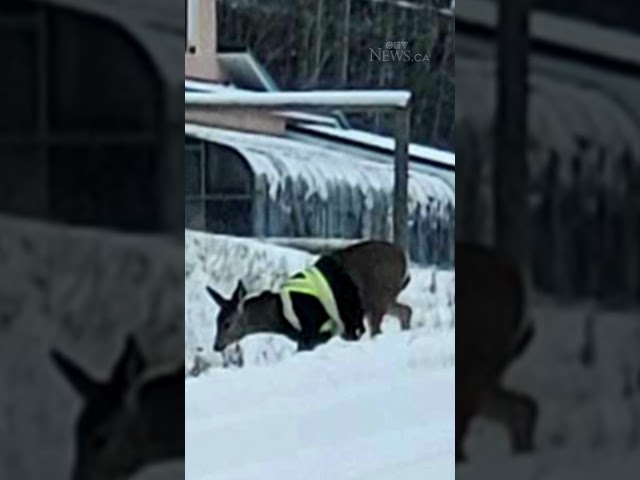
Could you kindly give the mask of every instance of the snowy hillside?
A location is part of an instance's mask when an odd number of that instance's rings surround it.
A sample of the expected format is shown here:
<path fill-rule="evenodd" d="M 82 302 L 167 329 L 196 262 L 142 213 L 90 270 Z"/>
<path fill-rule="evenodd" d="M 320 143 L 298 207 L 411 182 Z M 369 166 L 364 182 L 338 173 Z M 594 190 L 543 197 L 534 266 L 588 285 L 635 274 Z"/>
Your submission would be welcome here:
<path fill-rule="evenodd" d="M 373 341 L 367 339 L 352 345 L 337 339 L 311 353 L 294 355 L 291 342 L 268 335 L 243 342 L 249 368 L 238 370 L 211 368 L 199 377 L 186 379 L 186 476 L 187 480 L 228 479 L 388 479 L 453 478 L 455 339 L 452 273 L 413 269 L 412 282 L 401 298 L 414 307 L 415 330 L 400 333 L 393 318 L 384 325 L 385 334 Z M 536 479 L 635 478 L 640 465 L 640 328 L 638 312 L 618 313 L 597 310 L 591 305 L 562 307 L 546 299 L 537 299 L 530 315 L 537 325 L 537 337 L 524 355 L 507 373 L 506 384 L 531 394 L 540 402 L 540 419 L 536 433 L 537 452 L 515 459 L 510 452 L 504 429 L 483 419 L 475 421 L 466 446 L 471 462 L 455 468 L 456 479 Z M 248 240 L 242 240 L 187 233 L 187 361 L 192 361 L 199 345 L 210 355 L 216 307 L 203 292 L 207 281 L 229 295 L 239 277 L 246 278 L 250 289 L 272 288 L 290 272 L 312 262 L 313 256 Z"/>
<path fill-rule="evenodd" d="M 454 479 L 455 340 L 452 273 L 413 269 L 411 285 L 401 298 L 414 308 L 414 330 L 402 333 L 392 317 L 383 326 L 384 334 L 374 340 L 367 338 L 355 344 L 336 339 L 312 351 L 293 355 L 295 347 L 291 342 L 274 336 L 262 335 L 242 342 L 247 364 L 243 369 L 211 368 L 196 377 L 187 377 L 185 388 L 185 479 L 190 480 L 348 479 L 407 480 L 421 478 Z M 229 295 L 240 276 L 245 279 L 250 290 L 274 287 L 287 275 L 313 261 L 314 256 L 257 242 L 186 232 L 186 324 L 185 333 L 187 364 L 193 362 L 199 346 L 215 367 L 220 361 L 211 353 L 216 307 L 206 295 L 203 287 L 208 283 Z"/>

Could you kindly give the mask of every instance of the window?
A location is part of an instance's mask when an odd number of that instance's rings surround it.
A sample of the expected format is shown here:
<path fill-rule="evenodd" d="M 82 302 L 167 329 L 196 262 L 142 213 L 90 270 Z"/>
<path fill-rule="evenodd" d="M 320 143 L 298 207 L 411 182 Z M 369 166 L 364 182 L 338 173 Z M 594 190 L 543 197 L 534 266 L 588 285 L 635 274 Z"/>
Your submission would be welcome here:
<path fill-rule="evenodd" d="M 212 232 L 248 236 L 253 233 L 252 210 L 253 197 L 252 192 L 253 174 L 246 162 L 237 152 L 230 148 L 197 140 L 191 137 L 185 137 L 185 220 L 187 228 Z"/>
<path fill-rule="evenodd" d="M 26 22 L 11 21 L 7 20 L 0 25 L 0 57 L 3 61 L 3 84 L 9 87 L 0 89 L 0 133 L 6 142 L 8 134 L 33 132 L 37 129 L 38 117 L 38 107 L 40 96 L 37 80 L 41 74 L 41 65 L 37 64 L 39 35 L 36 22 L 32 21 Z"/>
<path fill-rule="evenodd" d="M 159 132 L 163 122 L 163 104 L 161 82 L 147 54 L 118 26 L 91 16 L 29 2 L 7 0 L 0 5 L 0 54 L 4 62 L 3 77 L 6 88 L 0 90 L 0 212 L 47 219 L 62 223 L 138 231 L 158 230 L 160 226 L 157 164 L 161 152 Z"/>

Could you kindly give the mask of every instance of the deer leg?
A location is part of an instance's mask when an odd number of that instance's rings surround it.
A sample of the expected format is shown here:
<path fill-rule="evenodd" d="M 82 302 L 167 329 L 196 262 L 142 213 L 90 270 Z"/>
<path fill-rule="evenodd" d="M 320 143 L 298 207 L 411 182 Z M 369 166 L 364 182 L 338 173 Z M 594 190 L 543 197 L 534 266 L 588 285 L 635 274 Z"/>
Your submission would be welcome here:
<path fill-rule="evenodd" d="M 493 420 L 503 424 L 509 431 L 513 452 L 520 453 L 530 451 L 534 449 L 534 432 L 538 414 L 538 406 L 534 399 L 527 395 L 511 391 L 501 387 L 496 387 L 483 404 L 481 414 Z"/>
<path fill-rule="evenodd" d="M 464 462 L 467 459 L 464 450 L 464 442 L 472 416 L 469 412 L 464 412 L 456 415 L 456 427 L 455 450 L 455 459 L 456 463 Z"/>
<path fill-rule="evenodd" d="M 398 318 L 400 322 L 401 330 L 409 330 L 411 326 L 412 309 L 407 305 L 398 302 L 394 302 L 389 310 L 389 314 L 394 316 Z"/>
<path fill-rule="evenodd" d="M 464 449 L 464 442 L 473 418 L 477 416 L 479 407 L 482 403 L 482 399 L 487 395 L 487 384 L 486 379 L 481 376 L 470 376 L 464 374 L 456 378 L 456 393 L 455 418 L 456 432 L 455 445 L 456 463 L 465 462 L 467 459 Z M 465 372 L 469 373 L 469 360 L 463 355 L 461 355 L 461 373 Z"/>
<path fill-rule="evenodd" d="M 385 313 L 378 310 L 372 312 L 367 315 L 370 328 L 371 332 L 370 333 L 371 338 L 375 337 L 381 333 L 381 326 L 384 314 Z"/>
<path fill-rule="evenodd" d="M 223 368 L 228 368 L 233 365 L 240 367 L 243 367 L 244 365 L 243 351 L 239 343 L 236 343 L 233 347 L 229 347 L 222 352 L 223 360 Z"/>

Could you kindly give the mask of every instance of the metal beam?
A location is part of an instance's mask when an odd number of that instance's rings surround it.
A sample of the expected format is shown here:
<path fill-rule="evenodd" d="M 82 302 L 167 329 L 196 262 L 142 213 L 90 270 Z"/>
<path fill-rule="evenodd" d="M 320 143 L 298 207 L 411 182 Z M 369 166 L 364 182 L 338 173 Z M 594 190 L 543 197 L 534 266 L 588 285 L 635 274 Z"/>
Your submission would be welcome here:
<path fill-rule="evenodd" d="M 400 90 L 387 90 L 365 91 L 360 90 L 330 91 L 280 92 L 234 92 L 232 88 L 227 92 L 205 93 L 185 92 L 185 108 L 209 108 L 218 109 L 222 107 L 230 108 L 234 107 L 241 108 L 274 109 L 280 110 L 302 108 L 337 108 L 350 110 L 407 108 L 411 98 L 411 92 Z"/>

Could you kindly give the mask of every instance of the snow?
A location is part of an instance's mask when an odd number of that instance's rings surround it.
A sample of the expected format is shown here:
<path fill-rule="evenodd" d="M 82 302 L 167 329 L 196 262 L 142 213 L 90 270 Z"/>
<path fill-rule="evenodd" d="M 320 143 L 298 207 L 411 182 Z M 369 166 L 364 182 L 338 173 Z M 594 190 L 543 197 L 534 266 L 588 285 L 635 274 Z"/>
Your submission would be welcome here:
<path fill-rule="evenodd" d="M 188 365 L 203 355 L 211 366 L 198 376 L 186 378 L 186 480 L 275 478 L 398 479 L 434 478 L 533 480 L 537 479 L 636 478 L 640 460 L 640 329 L 638 312 L 613 312 L 590 305 L 561 305 L 542 297 L 535 297 L 529 317 L 536 323 L 537 335 L 525 355 L 510 368 L 505 379 L 506 386 L 531 394 L 540 404 L 540 418 L 536 433 L 536 452 L 515 458 L 511 453 L 506 432 L 502 427 L 480 418 L 473 423 L 466 445 L 469 463 L 453 467 L 455 376 L 454 273 L 413 267 L 411 283 L 400 299 L 414 307 L 414 329 L 401 333 L 394 318 L 386 319 L 383 336 L 350 344 L 336 339 L 310 353 L 295 354 L 292 343 L 267 334 L 242 341 L 247 366 L 241 369 L 222 369 L 211 351 L 217 307 L 203 294 L 207 281 L 229 295 L 240 277 L 247 277 L 250 289 L 274 288 L 286 274 L 309 263 L 315 256 L 255 241 L 187 232 L 187 307 Z M 582 359 L 587 346 L 593 350 L 593 364 L 585 366 Z M 593 344 L 589 343 L 586 325 L 594 323 Z"/>
<path fill-rule="evenodd" d="M 200 377 L 186 380 L 185 402 L 185 480 L 278 478 L 333 479 L 361 478 L 398 479 L 396 468 L 401 467 L 407 480 L 416 472 L 436 474 L 439 479 L 454 478 L 453 451 L 455 391 L 453 366 L 416 358 L 418 352 L 447 341 L 453 344 L 453 338 L 436 338 L 407 349 L 408 335 L 391 335 L 382 342 L 365 342 L 357 348 L 337 342 L 308 354 L 301 354 L 270 366 L 255 366 L 236 371 L 216 369 Z M 413 364 L 408 352 L 414 352 Z"/>
<path fill-rule="evenodd" d="M 370 196 L 378 190 L 392 191 L 394 172 L 393 165 L 372 162 L 364 157 L 347 156 L 338 150 L 331 150 L 292 139 L 189 124 L 185 124 L 185 135 L 229 146 L 240 152 L 250 165 L 257 176 L 264 176 L 270 188 L 270 197 L 275 197 L 278 189 L 283 187 L 286 178 L 302 178 L 308 185 L 317 187 L 309 189 L 307 197 L 316 191 L 323 199 L 327 199 L 327 190 L 331 184 L 347 183 L 351 188 L 357 188 L 365 195 Z M 438 200 L 443 204 L 450 203 L 455 206 L 455 191 L 440 177 L 410 168 L 409 188 L 414 195 L 410 200 L 416 202 L 430 196 Z"/>
<path fill-rule="evenodd" d="M 332 236 L 374 238 L 388 238 L 391 231 L 394 178 L 393 164 L 374 162 L 365 157 L 288 138 L 234 131 L 217 128 L 185 124 L 185 134 L 209 142 L 229 147 L 241 155 L 251 169 L 253 194 L 254 234 L 266 236 Z M 438 221 L 443 237 L 453 238 L 453 213 L 455 206 L 455 190 L 442 178 L 419 170 L 412 164 L 409 174 L 409 216 L 412 258 L 421 262 L 429 244 L 427 237 L 434 236 L 436 229 L 427 227 Z M 436 255 L 443 256 L 437 248 L 431 248 Z"/>
<path fill-rule="evenodd" d="M 505 430 L 481 418 L 473 424 L 466 446 L 470 461 L 456 469 L 456 479 L 492 478 L 568 480 L 590 478 L 636 478 L 640 460 L 640 377 L 640 326 L 637 312 L 622 312 L 600 311 L 592 305 L 559 305 L 545 298 L 538 298 L 532 310 L 532 317 L 536 323 L 537 335 L 531 346 L 520 360 L 513 365 L 505 379 L 506 385 L 529 394 L 539 401 L 540 417 L 536 433 L 536 453 L 518 458 L 511 456 Z M 594 326 L 593 365 L 587 368 L 581 360 L 587 344 L 584 325 L 592 320 Z"/>
<path fill-rule="evenodd" d="M 307 124 L 303 126 L 304 129 L 346 140 L 354 141 L 360 143 L 385 149 L 391 152 L 395 149 L 395 139 L 363 131 L 351 129 L 340 129 L 327 126 Z M 434 161 L 450 167 L 455 167 L 455 154 L 449 152 L 418 144 L 409 144 L 409 155 L 416 158 L 430 161 Z"/>
<path fill-rule="evenodd" d="M 193 92 L 185 93 L 185 106 L 232 107 L 283 107 L 287 108 L 298 107 L 302 108 L 315 107 L 327 107 L 350 108 L 357 107 L 406 108 L 411 98 L 411 92 L 400 90 L 368 90 L 320 91 L 258 92 L 236 91 L 231 90 L 227 92 L 218 92 L 214 94 L 199 92 Z"/>
<path fill-rule="evenodd" d="M 412 267 L 412 281 L 400 299 L 414 307 L 414 330 L 401 332 L 396 320 L 390 317 L 383 325 L 384 334 L 373 340 L 366 338 L 356 343 L 335 339 L 311 352 L 294 354 L 295 346 L 289 340 L 269 335 L 257 335 L 242 341 L 246 365 L 241 369 L 222 369 L 211 350 L 217 306 L 205 295 L 204 286 L 210 284 L 229 296 L 239 277 L 245 278 L 249 292 L 274 287 L 289 274 L 313 261 L 313 255 L 248 239 L 218 236 L 186 231 L 185 236 L 186 248 L 185 309 L 185 351 L 187 367 L 203 356 L 213 366 L 196 377 L 187 376 L 185 387 L 185 480 L 228 479 L 359 479 L 396 480 L 422 478 L 454 479 L 455 336 L 453 300 L 453 272 Z"/>
<path fill-rule="evenodd" d="M 185 358 L 187 370 L 191 370 L 196 362 L 203 362 L 215 366 L 221 366 L 222 359 L 211 351 L 215 332 L 215 323 L 218 307 L 207 294 L 205 287 L 210 285 L 226 297 L 230 297 L 240 278 L 250 292 L 275 289 L 293 273 L 313 263 L 318 257 L 302 251 L 275 245 L 264 241 L 185 230 Z M 408 287 L 400 294 L 399 299 L 414 307 L 413 322 L 424 333 L 453 329 L 454 277 L 453 272 L 413 266 L 411 273 L 412 278 Z M 280 336 L 256 335 L 242 341 L 246 361 L 253 364 L 274 363 L 294 353 L 296 345 Z M 398 330 L 399 326 L 394 318 L 390 318 L 383 328 Z"/>

